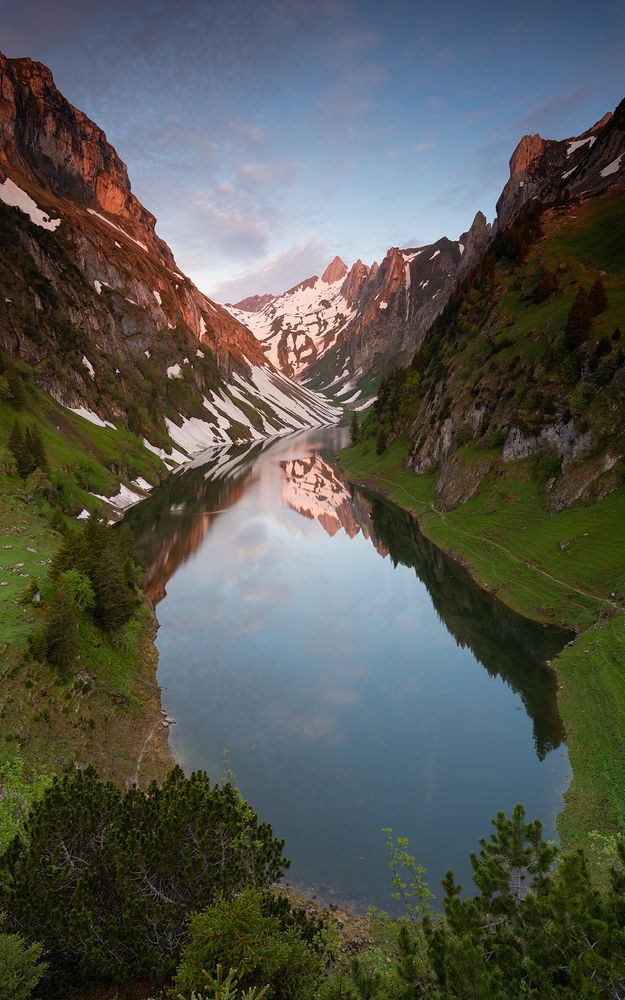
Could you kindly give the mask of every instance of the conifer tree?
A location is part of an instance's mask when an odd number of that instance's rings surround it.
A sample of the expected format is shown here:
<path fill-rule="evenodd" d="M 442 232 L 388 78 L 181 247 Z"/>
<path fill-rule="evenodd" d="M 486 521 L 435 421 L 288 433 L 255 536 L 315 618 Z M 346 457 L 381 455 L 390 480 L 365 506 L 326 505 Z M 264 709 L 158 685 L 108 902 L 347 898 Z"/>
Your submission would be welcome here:
<path fill-rule="evenodd" d="M 7 447 L 14 457 L 18 474 L 24 478 L 32 471 L 30 455 L 27 446 L 22 426 L 19 420 L 15 420 L 7 442 Z"/>
<path fill-rule="evenodd" d="M 592 313 L 589 302 L 588 295 L 584 289 L 580 288 L 570 310 L 565 327 L 565 343 L 569 351 L 575 350 L 586 338 L 590 330 L 592 321 Z"/>
<path fill-rule="evenodd" d="M 69 673 L 75 663 L 79 650 L 79 643 L 78 630 L 80 615 L 80 611 L 70 589 L 61 578 L 56 581 L 54 589 L 48 605 L 47 628 L 48 660 L 64 673 Z"/>
<path fill-rule="evenodd" d="M 25 435 L 25 446 L 30 455 L 31 463 L 32 467 L 30 471 L 32 471 L 36 468 L 47 469 L 47 460 L 42 438 L 39 429 L 35 424 L 27 427 Z"/>
<path fill-rule="evenodd" d="M 604 284 L 600 276 L 598 277 L 590 290 L 588 298 L 590 309 L 593 316 L 598 315 L 604 311 L 608 302 Z"/>
<path fill-rule="evenodd" d="M 135 604 L 135 596 L 129 585 L 123 569 L 122 557 L 116 544 L 108 544 L 99 555 L 92 576 L 97 602 L 97 614 L 104 627 L 110 631 L 116 631 L 128 621 L 132 614 Z"/>
<path fill-rule="evenodd" d="M 357 444 L 358 440 L 359 427 L 358 418 L 356 411 L 353 411 L 351 419 L 350 429 L 351 445 Z"/>
<path fill-rule="evenodd" d="M 387 448 L 387 435 L 385 429 L 381 428 L 378 433 L 376 441 L 376 454 L 381 455 Z"/>

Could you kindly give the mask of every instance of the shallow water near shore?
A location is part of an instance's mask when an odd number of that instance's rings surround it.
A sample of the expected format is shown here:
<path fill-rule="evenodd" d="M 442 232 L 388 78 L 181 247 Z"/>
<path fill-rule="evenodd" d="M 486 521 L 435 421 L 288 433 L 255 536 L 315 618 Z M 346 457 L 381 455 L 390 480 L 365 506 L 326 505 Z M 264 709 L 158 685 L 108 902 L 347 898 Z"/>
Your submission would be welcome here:
<path fill-rule="evenodd" d="M 562 724 L 557 711 L 555 676 L 547 665 L 569 637 L 520 618 L 475 586 L 463 568 L 425 539 L 407 513 L 349 486 L 336 466 L 335 452 L 347 442 L 345 430 L 334 427 L 201 456 L 128 514 L 145 569 L 144 589 L 157 605 L 159 668 L 164 710 L 177 721 L 169 736 L 174 757 L 188 770 L 203 768 L 215 779 L 223 777 L 225 749 L 241 791 L 280 838 L 292 863 L 287 879 L 309 895 L 363 909 L 370 905 L 394 911 L 383 826 L 409 838 L 411 851 L 428 870 L 428 880 L 438 896 L 441 875 L 451 866 L 467 890 L 471 887 L 468 857 L 499 808 L 509 811 L 522 800 L 530 817 L 541 816 L 547 836 L 555 836 L 555 822 L 570 775 Z"/>

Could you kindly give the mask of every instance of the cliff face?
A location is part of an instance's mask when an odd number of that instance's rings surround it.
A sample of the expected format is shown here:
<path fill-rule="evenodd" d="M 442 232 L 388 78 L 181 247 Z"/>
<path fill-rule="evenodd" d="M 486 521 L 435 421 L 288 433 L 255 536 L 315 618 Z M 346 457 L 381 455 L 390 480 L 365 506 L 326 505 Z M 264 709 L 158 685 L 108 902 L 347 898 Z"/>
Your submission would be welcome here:
<path fill-rule="evenodd" d="M 0 54 L 0 238 L 3 252 L 0 273 L 0 348 L 30 364 L 40 382 L 65 406 L 84 407 L 107 419 L 120 421 L 152 441 L 173 439 L 183 452 L 246 437 L 264 436 L 333 419 L 331 412 L 309 393 L 306 397 L 270 369 L 258 340 L 223 307 L 205 297 L 177 266 L 170 248 L 155 232 L 155 218 L 132 193 L 126 167 L 100 128 L 60 94 L 47 67 L 27 59 L 10 60 Z"/>

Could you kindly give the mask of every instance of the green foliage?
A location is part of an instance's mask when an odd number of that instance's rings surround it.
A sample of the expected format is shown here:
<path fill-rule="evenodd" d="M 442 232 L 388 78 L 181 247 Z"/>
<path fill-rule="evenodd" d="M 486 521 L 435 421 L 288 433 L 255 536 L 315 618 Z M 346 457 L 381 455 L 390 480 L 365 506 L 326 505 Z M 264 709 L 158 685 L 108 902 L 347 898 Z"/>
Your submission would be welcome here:
<path fill-rule="evenodd" d="M 42 472 L 48 467 L 44 448 L 40 433 L 36 426 L 28 426 L 24 432 L 20 420 L 16 420 L 13 427 L 7 443 L 7 447 L 14 457 L 18 473 L 23 479 L 38 470 Z"/>
<path fill-rule="evenodd" d="M 230 784 L 212 786 L 204 772 L 196 772 L 188 778 L 176 767 L 160 787 L 153 783 L 146 793 L 134 787 L 125 793 L 89 769 L 56 780 L 32 810 L 25 825 L 25 836 L 14 840 L 0 859 L 0 904 L 9 914 L 13 929 L 43 942 L 45 957 L 49 963 L 47 995 L 67 996 L 67 988 L 99 983 L 120 983 L 143 975 L 160 982 L 175 970 L 184 943 L 189 915 L 220 899 L 240 893 L 245 886 L 265 887 L 280 878 L 288 864 L 282 856 L 283 842 L 274 839 L 269 825 L 259 823 L 255 813 Z"/>
<path fill-rule="evenodd" d="M 269 989 L 267 985 L 259 990 L 254 987 L 244 991 L 239 990 L 238 974 L 236 969 L 231 969 L 224 979 L 222 964 L 217 964 L 215 978 L 207 972 L 203 973 L 205 980 L 205 985 L 200 992 L 192 991 L 191 1000 L 264 1000 L 269 998 Z M 182 995 L 178 994 L 177 1000 L 183 1000 Z"/>
<path fill-rule="evenodd" d="M 37 943 L 28 945 L 24 938 L 17 934 L 0 934 L 0 1000 L 29 1000 L 44 974 L 46 967 L 40 960 L 43 947 Z"/>
<path fill-rule="evenodd" d="M 562 470 L 562 462 L 560 454 L 556 448 L 545 448 L 535 453 L 532 459 L 532 470 L 537 479 L 544 483 L 559 475 Z"/>
<path fill-rule="evenodd" d="M 55 585 L 48 602 L 46 639 L 48 660 L 64 674 L 68 674 L 75 662 L 79 652 L 79 636 L 78 629 L 80 617 L 80 611 L 72 591 L 62 578 L 55 581 Z"/>
<path fill-rule="evenodd" d="M 268 985 L 270 996 L 276 1000 L 297 1000 L 308 996 L 321 975 L 322 965 L 320 957 L 309 944 L 304 941 L 296 926 L 292 924 L 283 925 L 279 919 L 266 909 L 263 895 L 258 890 L 247 890 L 232 899 L 220 898 L 207 909 L 191 918 L 189 926 L 189 935 L 176 976 L 176 984 L 184 1000 L 190 1000 L 193 993 L 204 986 L 206 972 L 212 973 L 220 963 L 235 969 L 242 989 L 259 988 Z"/>
<path fill-rule="evenodd" d="M 540 304 L 546 301 L 557 291 L 559 286 L 558 279 L 556 272 L 547 268 L 543 268 L 540 273 L 538 279 L 533 295 L 533 299 L 535 303 Z"/>
<path fill-rule="evenodd" d="M 393 838 L 392 828 L 388 827 L 383 829 L 390 858 L 389 865 L 392 877 L 393 898 L 403 904 L 405 913 L 413 925 L 417 925 L 426 915 L 430 915 L 432 911 L 431 903 L 434 897 L 429 888 L 425 879 L 425 869 L 422 865 L 418 865 L 415 858 L 408 850 L 409 844 L 407 837 Z"/>
<path fill-rule="evenodd" d="M 136 606 L 137 601 L 134 583 L 137 569 L 132 558 L 133 544 L 128 529 L 113 530 L 98 518 L 92 516 L 82 529 L 74 529 L 67 532 L 53 562 L 51 575 L 56 580 L 70 570 L 74 570 L 90 581 L 96 602 L 84 606 L 93 608 L 98 621 L 110 632 L 116 632 L 129 620 Z"/>
<path fill-rule="evenodd" d="M 39 799 L 52 782 L 52 777 L 46 774 L 39 774 L 30 781 L 25 778 L 25 765 L 21 756 L 14 756 L 0 765 L 0 852 L 4 851 L 16 835 L 23 835 L 24 822 L 33 804 Z"/>
<path fill-rule="evenodd" d="M 92 583 L 87 575 L 76 569 L 71 569 L 62 573 L 59 578 L 59 582 L 64 586 L 75 603 L 79 611 L 83 612 L 94 608 L 96 603 L 95 595 Z"/>
<path fill-rule="evenodd" d="M 388 441 L 387 434 L 384 428 L 380 428 L 377 435 L 376 444 L 376 453 L 379 455 L 383 454 L 386 450 L 388 446 Z"/>

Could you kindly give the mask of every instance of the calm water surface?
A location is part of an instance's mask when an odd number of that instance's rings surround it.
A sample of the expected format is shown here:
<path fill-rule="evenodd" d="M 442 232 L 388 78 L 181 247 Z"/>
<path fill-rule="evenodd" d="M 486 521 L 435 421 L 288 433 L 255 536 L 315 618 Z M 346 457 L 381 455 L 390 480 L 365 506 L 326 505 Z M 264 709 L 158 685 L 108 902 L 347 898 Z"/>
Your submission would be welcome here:
<path fill-rule="evenodd" d="M 450 866 L 470 888 L 468 856 L 498 810 L 523 800 L 531 817 L 540 815 L 550 836 L 569 776 L 563 729 L 556 707 L 555 679 L 547 664 L 567 637 L 518 618 L 473 585 L 461 567 L 432 546 L 404 512 L 349 488 L 332 457 L 345 441 L 344 430 L 329 429 L 203 456 L 130 514 L 146 571 L 145 589 L 158 606 L 159 683 L 163 686 L 163 706 L 177 722 L 170 735 L 173 753 L 185 769 L 205 768 L 214 779 L 222 776 L 225 747 L 242 792 L 285 843 L 292 864 L 288 880 L 310 893 L 363 907 L 372 904 L 392 910 L 383 826 L 409 837 L 412 851 L 427 868 L 433 889 Z"/>

